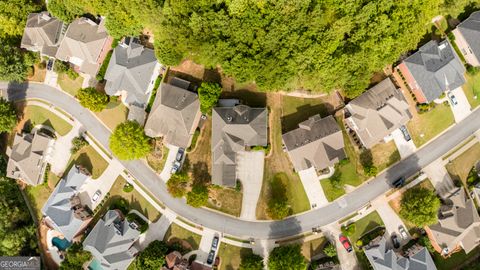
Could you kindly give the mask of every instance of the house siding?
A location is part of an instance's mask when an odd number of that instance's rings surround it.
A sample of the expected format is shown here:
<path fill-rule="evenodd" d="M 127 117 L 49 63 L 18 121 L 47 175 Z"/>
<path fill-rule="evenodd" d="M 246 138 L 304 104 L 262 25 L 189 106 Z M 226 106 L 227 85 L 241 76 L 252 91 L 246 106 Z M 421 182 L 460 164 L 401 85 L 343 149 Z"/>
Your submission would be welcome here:
<path fill-rule="evenodd" d="M 458 28 L 452 31 L 455 37 L 455 42 L 463 56 L 464 56 L 466 62 L 471 65 L 476 67 L 480 66 L 480 63 L 477 58 L 474 54 L 464 37 Z"/>
<path fill-rule="evenodd" d="M 414 94 L 416 98 L 418 103 L 424 103 L 428 102 L 424 95 L 422 90 L 418 85 L 412 74 L 410 72 L 407 66 L 402 62 L 401 64 L 397 66 L 397 67 L 400 71 L 405 79 L 407 84 L 410 89 L 410 91 Z"/>

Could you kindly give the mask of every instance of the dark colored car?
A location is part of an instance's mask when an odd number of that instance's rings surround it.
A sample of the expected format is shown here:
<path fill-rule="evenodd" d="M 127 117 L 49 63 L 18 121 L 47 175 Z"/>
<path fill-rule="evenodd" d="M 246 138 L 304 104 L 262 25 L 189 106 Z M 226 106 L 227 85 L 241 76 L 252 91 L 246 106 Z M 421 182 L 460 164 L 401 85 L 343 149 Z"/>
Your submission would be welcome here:
<path fill-rule="evenodd" d="M 50 58 L 47 63 L 47 70 L 50 71 L 53 69 L 54 59 Z"/>
<path fill-rule="evenodd" d="M 392 183 L 392 184 L 395 188 L 399 188 L 403 186 L 405 183 L 405 177 L 401 177 L 399 178 Z"/>
<path fill-rule="evenodd" d="M 412 140 L 411 139 L 411 137 L 406 127 L 402 125 L 401 127 L 400 125 L 400 129 L 403 135 L 405 140 L 408 141 Z"/>
<path fill-rule="evenodd" d="M 351 243 L 350 242 L 347 237 L 343 236 L 345 235 L 340 235 L 339 238 L 339 240 L 343 246 L 346 250 L 347 252 L 351 252 L 353 250 L 352 247 Z"/>
<path fill-rule="evenodd" d="M 212 264 L 214 260 L 215 255 L 215 251 L 211 250 L 208 255 L 207 262 L 207 264 Z"/>
<path fill-rule="evenodd" d="M 219 237 L 217 236 L 215 236 L 212 241 L 212 250 L 217 250 L 219 241 Z"/>
<path fill-rule="evenodd" d="M 176 156 L 176 161 L 180 162 L 182 160 L 184 153 L 185 150 L 183 148 L 179 148 L 179 149 Z"/>
<path fill-rule="evenodd" d="M 391 238 L 394 248 L 397 249 L 400 247 L 400 241 L 399 241 L 397 236 L 396 234 L 392 234 Z"/>

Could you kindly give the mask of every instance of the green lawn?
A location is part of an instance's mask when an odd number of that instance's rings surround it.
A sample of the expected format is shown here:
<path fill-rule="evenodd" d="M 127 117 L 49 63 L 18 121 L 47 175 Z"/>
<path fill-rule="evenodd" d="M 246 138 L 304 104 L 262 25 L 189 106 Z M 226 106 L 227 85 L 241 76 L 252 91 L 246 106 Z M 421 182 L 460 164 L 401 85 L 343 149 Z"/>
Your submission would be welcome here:
<path fill-rule="evenodd" d="M 100 112 L 95 113 L 97 116 L 109 129 L 114 130 L 117 125 L 123 122 L 127 119 L 128 112 L 128 108 L 119 101 L 114 100 L 116 101 L 112 101 L 106 106 L 108 107 Z"/>
<path fill-rule="evenodd" d="M 480 105 L 480 72 L 475 75 L 471 75 L 467 73 L 466 74 L 467 83 L 462 87 L 469 102 L 472 108 L 472 109 Z M 478 96 L 475 100 L 474 96 Z"/>
<path fill-rule="evenodd" d="M 61 178 L 57 176 L 50 172 L 49 171 L 48 184 L 43 184 L 36 186 L 27 186 L 25 190 L 28 198 L 29 198 L 30 204 L 35 211 L 37 220 L 41 220 L 43 215 L 41 211 L 42 208 L 49 197 L 54 188 Z"/>
<path fill-rule="evenodd" d="M 307 260 L 311 261 L 313 257 L 317 255 L 322 253 L 324 247 L 327 243 L 327 239 L 325 237 L 321 237 L 316 239 L 305 242 L 302 243 L 301 247 L 302 253 L 305 257 Z"/>
<path fill-rule="evenodd" d="M 350 236 L 349 237 L 353 245 L 355 245 L 356 241 L 363 235 L 366 233 L 379 226 L 383 226 L 384 224 L 381 218 L 378 213 L 375 211 L 371 213 L 355 222 L 356 226 L 355 232 Z"/>
<path fill-rule="evenodd" d="M 39 125 L 45 125 L 50 127 L 54 129 L 58 134 L 62 136 L 67 134 L 71 130 L 72 126 L 64 120 L 62 119 L 54 113 L 42 107 L 30 105 L 25 108 L 24 114 L 24 118 L 31 121 L 32 126 Z"/>
<path fill-rule="evenodd" d="M 328 114 L 328 110 L 326 100 L 323 98 L 302 98 L 283 95 L 282 98 L 282 117 L 281 122 L 283 131 L 289 131 L 298 127 L 298 124 L 303 121 L 314 115 L 319 114 L 323 117 Z"/>
<path fill-rule="evenodd" d="M 195 233 L 185 229 L 182 227 L 174 223 L 173 222 L 167 231 L 164 238 L 164 241 L 169 242 L 182 242 L 185 247 L 192 250 L 198 250 L 201 239 L 201 236 Z"/>
<path fill-rule="evenodd" d="M 83 81 L 83 77 L 82 76 L 78 76 L 75 80 L 70 79 L 67 75 L 62 73 L 58 75 L 58 81 L 57 81 L 61 89 L 66 92 L 73 96 L 77 95 L 78 90 L 81 89 Z"/>
<path fill-rule="evenodd" d="M 73 155 L 72 155 L 70 159 L 68 168 L 66 171 L 68 172 L 71 167 L 75 164 L 80 165 L 87 169 L 92 175 L 92 179 L 97 179 L 104 172 L 108 165 L 108 163 L 92 146 L 88 145 Z"/>
<path fill-rule="evenodd" d="M 467 254 L 462 250 L 451 255 L 449 258 L 445 259 L 438 253 L 436 251 L 433 255 L 433 259 L 436 266 L 438 270 L 464 269 L 478 269 L 479 264 L 471 261 L 471 260 L 480 254 L 480 247 L 478 247 Z M 461 268 L 465 264 L 472 266 L 474 266 L 477 268 Z"/>
<path fill-rule="evenodd" d="M 480 160 L 480 143 L 477 142 L 472 146 L 456 158 L 451 162 L 446 165 L 447 170 L 454 180 L 460 180 L 465 183 L 469 173 L 472 168 L 476 163 L 476 162 Z"/>
<path fill-rule="evenodd" d="M 326 197 L 329 202 L 333 201 L 347 193 L 345 191 L 343 188 L 337 188 L 332 185 L 329 179 L 323 179 L 319 181 L 321 185 L 324 193 Z"/>
<path fill-rule="evenodd" d="M 218 268 L 220 270 L 226 270 L 239 269 L 242 259 L 243 258 L 253 253 L 251 249 L 247 248 L 243 248 L 223 243 L 221 243 L 219 248 L 218 255 L 221 261 L 221 263 Z"/>
<path fill-rule="evenodd" d="M 454 123 L 454 118 L 451 109 L 448 105 L 441 104 L 437 104 L 435 108 L 428 112 L 416 115 L 412 120 L 408 122 L 408 129 L 416 146 L 419 147 L 424 144 L 437 135 L 446 129 Z"/>

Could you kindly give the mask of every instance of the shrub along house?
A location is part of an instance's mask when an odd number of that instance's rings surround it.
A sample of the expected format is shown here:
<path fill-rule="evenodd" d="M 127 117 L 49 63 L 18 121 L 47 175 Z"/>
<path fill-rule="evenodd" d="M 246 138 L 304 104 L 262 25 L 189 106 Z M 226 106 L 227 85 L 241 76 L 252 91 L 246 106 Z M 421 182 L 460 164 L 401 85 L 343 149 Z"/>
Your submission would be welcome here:
<path fill-rule="evenodd" d="M 48 12 L 45 11 L 40 13 L 32 13 L 28 15 L 26 24 L 21 42 L 21 47 L 30 51 L 39 52 L 42 56 L 55 57 L 57 51 L 65 33 L 67 26 L 66 24 L 56 18 L 51 16 Z"/>
<path fill-rule="evenodd" d="M 347 104 L 345 108 L 345 113 L 346 117 L 345 122 L 348 130 L 354 132 L 354 135 L 362 146 L 369 149 L 381 141 L 386 139 L 392 132 L 408 122 L 412 117 L 409 110 L 409 106 L 400 90 L 395 87 L 390 79 L 387 78 Z"/>
<path fill-rule="evenodd" d="M 429 103 L 438 98 L 446 91 L 453 90 L 462 86 L 465 82 L 464 76 L 465 68 L 460 59 L 452 47 L 452 45 L 446 40 L 439 42 L 432 40 L 424 45 L 416 52 L 406 59 L 396 67 L 395 72 L 399 72 L 416 98 L 419 103 Z"/>
<path fill-rule="evenodd" d="M 480 11 L 472 13 L 469 17 L 457 26 L 452 32 L 455 38 L 455 42 L 463 55 L 467 63 L 472 66 L 476 67 L 480 66 Z"/>

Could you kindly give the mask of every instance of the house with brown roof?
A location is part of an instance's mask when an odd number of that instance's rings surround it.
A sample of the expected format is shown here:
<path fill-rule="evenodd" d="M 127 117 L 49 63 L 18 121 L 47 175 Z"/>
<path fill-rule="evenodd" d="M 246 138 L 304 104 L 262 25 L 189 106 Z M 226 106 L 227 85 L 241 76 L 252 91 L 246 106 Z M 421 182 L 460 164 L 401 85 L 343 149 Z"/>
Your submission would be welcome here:
<path fill-rule="evenodd" d="M 190 86 L 190 82 L 177 78 L 173 78 L 169 83 L 162 83 L 154 101 L 151 112 L 148 117 L 145 127 L 145 134 L 150 137 L 162 137 L 165 143 L 184 148 L 187 148 L 190 144 L 194 133 L 197 127 L 201 117 L 200 106 L 198 95 L 194 92 L 189 90 Z"/>
<path fill-rule="evenodd" d="M 100 18 L 98 23 L 84 17 L 81 17 L 74 20 L 68 27 L 55 56 L 58 59 L 62 61 L 69 62 L 74 65 L 76 70 L 82 73 L 92 76 L 96 75 L 108 52 L 111 48 L 113 38 L 109 36 L 104 25 L 104 20 Z"/>
<path fill-rule="evenodd" d="M 66 24 L 56 18 L 51 16 L 47 11 L 37 13 L 29 13 L 21 42 L 21 47 L 30 51 L 39 52 L 42 56 L 55 57 L 57 51 L 65 33 L 67 26 Z"/>
<path fill-rule="evenodd" d="M 400 90 L 395 87 L 391 80 L 387 78 L 347 104 L 345 108 L 346 117 L 345 122 L 348 129 L 356 134 L 362 146 L 369 149 L 389 135 L 401 126 L 406 124 L 412 117 L 409 110 L 409 106 Z"/>
<path fill-rule="evenodd" d="M 7 165 L 6 175 L 7 177 L 23 181 L 27 184 L 35 186 L 43 183 L 44 179 L 45 170 L 49 156 L 53 150 L 54 144 L 54 140 L 50 137 L 38 131 L 37 131 L 32 134 L 28 133 L 20 134 L 15 134 L 14 141 L 12 147 L 7 148 L 7 155 L 10 157 Z"/>
<path fill-rule="evenodd" d="M 468 196 L 463 188 L 457 188 L 443 199 L 438 215 L 438 223 L 425 228 L 428 236 L 435 250 L 445 256 L 449 256 L 453 253 L 463 249 L 467 254 L 480 244 L 480 218 L 473 200 Z"/>
<path fill-rule="evenodd" d="M 342 131 L 331 114 L 323 119 L 320 115 L 316 115 L 300 123 L 298 128 L 282 135 L 283 143 L 296 171 L 301 171 L 313 167 L 317 170 L 321 170 L 333 165 L 346 157 L 344 149 L 344 143 Z"/>
<path fill-rule="evenodd" d="M 476 67 L 480 66 L 480 10 L 472 13 L 469 17 L 458 25 L 452 32 L 455 37 L 455 42 L 461 52 L 467 63 L 471 65 Z"/>
<path fill-rule="evenodd" d="M 464 72 L 465 74 L 465 68 L 449 41 L 445 40 L 439 42 L 432 40 L 424 45 L 416 52 L 410 56 L 394 69 L 399 73 L 415 96 L 419 103 L 429 103 L 438 98 L 446 91 L 455 89 L 461 86 L 465 83 Z"/>
<path fill-rule="evenodd" d="M 259 146 L 267 146 L 268 110 L 265 108 L 254 108 L 244 105 L 238 105 L 231 107 L 217 107 L 213 108 L 212 117 L 212 137 L 211 141 L 212 159 L 212 183 L 219 185 L 232 187 L 236 185 L 237 175 L 237 153 L 241 151 L 245 151 L 246 147 Z"/>

